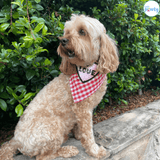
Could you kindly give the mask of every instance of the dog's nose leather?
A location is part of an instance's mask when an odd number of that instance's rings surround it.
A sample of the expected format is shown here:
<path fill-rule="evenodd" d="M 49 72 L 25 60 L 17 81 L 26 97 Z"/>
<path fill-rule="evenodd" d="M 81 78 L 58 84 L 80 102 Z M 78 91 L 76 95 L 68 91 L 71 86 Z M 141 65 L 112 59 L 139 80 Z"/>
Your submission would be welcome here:
<path fill-rule="evenodd" d="M 64 47 L 68 42 L 69 40 L 66 38 L 61 39 L 60 41 Z"/>

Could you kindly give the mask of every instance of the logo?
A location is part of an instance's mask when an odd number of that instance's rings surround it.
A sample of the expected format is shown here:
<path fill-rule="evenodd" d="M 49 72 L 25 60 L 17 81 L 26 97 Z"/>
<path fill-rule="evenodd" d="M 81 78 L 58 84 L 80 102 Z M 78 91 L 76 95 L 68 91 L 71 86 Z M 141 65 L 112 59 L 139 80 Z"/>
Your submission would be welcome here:
<path fill-rule="evenodd" d="M 150 16 L 154 16 L 158 14 L 159 10 L 159 4 L 157 2 L 153 1 L 147 1 L 149 2 L 145 3 L 144 7 L 144 11 L 146 15 Z"/>

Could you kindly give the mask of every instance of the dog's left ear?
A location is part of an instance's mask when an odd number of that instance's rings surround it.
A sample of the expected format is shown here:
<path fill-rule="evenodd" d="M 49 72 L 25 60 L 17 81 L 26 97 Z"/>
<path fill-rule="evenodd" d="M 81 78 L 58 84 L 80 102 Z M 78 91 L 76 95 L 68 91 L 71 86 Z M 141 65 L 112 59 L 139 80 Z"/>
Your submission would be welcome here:
<path fill-rule="evenodd" d="M 113 39 L 111 39 L 108 35 L 104 33 L 104 34 L 101 35 L 100 40 L 100 49 L 99 53 L 100 55 L 97 68 L 96 72 L 97 71 L 103 74 L 107 74 L 107 73 L 116 71 L 118 67 L 119 63 L 118 50 L 115 43 Z"/>

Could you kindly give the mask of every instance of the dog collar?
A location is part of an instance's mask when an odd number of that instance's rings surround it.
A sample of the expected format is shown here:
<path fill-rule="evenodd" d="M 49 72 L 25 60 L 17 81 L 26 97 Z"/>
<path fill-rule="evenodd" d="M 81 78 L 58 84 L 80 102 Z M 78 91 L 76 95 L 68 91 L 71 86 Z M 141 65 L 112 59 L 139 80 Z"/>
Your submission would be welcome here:
<path fill-rule="evenodd" d="M 94 64 L 90 67 L 85 67 L 87 68 L 81 67 L 77 67 L 77 73 L 70 76 L 70 86 L 73 99 L 75 103 L 77 103 L 85 99 L 90 96 L 99 89 L 102 84 L 104 81 L 106 77 L 106 74 L 100 74 L 97 72 L 96 71 L 97 64 Z"/>

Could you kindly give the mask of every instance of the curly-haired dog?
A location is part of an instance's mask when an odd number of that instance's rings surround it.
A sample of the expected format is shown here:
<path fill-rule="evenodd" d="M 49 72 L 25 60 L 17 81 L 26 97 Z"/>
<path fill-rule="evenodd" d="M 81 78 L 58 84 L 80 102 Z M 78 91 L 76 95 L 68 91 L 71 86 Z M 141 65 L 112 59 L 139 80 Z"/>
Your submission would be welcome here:
<path fill-rule="evenodd" d="M 66 22 L 63 37 L 59 38 L 61 43 L 58 48 L 58 54 L 63 58 L 60 66 L 61 74 L 42 89 L 28 106 L 21 117 L 17 125 L 13 138 L 2 146 L 0 150 L 0 160 L 13 160 L 13 155 L 18 150 L 25 155 L 31 156 L 36 156 L 36 160 L 50 160 L 59 156 L 66 157 L 71 157 L 78 154 L 78 149 L 73 146 L 61 146 L 67 139 L 68 134 L 72 129 L 76 139 L 81 140 L 81 144 L 89 155 L 99 158 L 106 156 L 106 150 L 101 146 L 100 148 L 95 142 L 93 133 L 92 118 L 92 111 L 100 102 L 106 90 L 107 80 L 106 75 L 107 73 L 116 71 L 119 64 L 117 49 L 114 42 L 106 33 L 105 27 L 98 20 L 82 15 L 72 15 L 71 20 Z"/>

